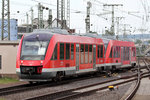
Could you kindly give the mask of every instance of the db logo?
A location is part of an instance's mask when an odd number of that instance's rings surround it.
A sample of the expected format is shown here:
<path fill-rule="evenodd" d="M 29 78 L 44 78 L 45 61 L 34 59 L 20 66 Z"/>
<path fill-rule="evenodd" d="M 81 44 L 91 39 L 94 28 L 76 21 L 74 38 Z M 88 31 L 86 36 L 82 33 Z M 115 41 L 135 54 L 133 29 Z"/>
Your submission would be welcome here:
<path fill-rule="evenodd" d="M 60 64 L 61 67 L 63 65 L 63 61 L 61 61 Z"/>

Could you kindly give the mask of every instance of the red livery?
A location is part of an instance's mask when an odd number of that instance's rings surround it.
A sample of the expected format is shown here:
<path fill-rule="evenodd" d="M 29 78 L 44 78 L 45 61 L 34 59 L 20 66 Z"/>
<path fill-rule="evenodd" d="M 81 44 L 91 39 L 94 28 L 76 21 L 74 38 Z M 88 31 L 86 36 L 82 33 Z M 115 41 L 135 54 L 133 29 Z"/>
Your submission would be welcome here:
<path fill-rule="evenodd" d="M 16 70 L 21 80 L 28 81 L 47 81 L 51 79 L 57 78 L 64 77 L 68 75 L 74 75 L 95 71 L 110 70 L 120 68 L 125 68 L 131 66 L 135 66 L 136 62 L 136 49 L 133 42 L 122 41 L 114 40 L 109 40 L 93 37 L 75 35 L 61 34 L 57 34 L 60 32 L 47 31 L 44 32 L 40 31 L 36 32 L 23 36 L 20 42 L 18 49 L 17 59 L 16 66 Z"/>

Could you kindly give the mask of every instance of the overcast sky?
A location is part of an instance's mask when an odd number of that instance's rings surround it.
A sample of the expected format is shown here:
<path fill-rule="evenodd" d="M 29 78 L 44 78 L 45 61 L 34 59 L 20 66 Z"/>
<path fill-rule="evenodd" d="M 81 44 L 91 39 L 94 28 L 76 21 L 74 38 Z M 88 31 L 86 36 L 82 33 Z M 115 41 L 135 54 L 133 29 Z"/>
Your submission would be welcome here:
<path fill-rule="evenodd" d="M 148 10 L 150 10 L 148 7 L 150 3 L 150 1 L 148 0 L 89 0 L 92 2 L 91 15 L 91 25 L 92 23 L 91 30 L 97 32 L 100 34 L 102 33 L 104 29 L 109 28 L 110 28 L 111 24 L 111 14 L 109 14 L 98 16 L 96 15 L 99 14 L 108 13 L 108 11 L 111 11 L 111 7 L 103 7 L 103 3 L 106 4 L 123 4 L 123 6 L 121 7 L 115 7 L 115 17 L 125 17 L 124 19 L 120 20 L 120 24 L 124 24 L 128 24 L 126 28 L 132 30 L 133 34 L 139 33 L 134 30 L 136 29 L 144 27 L 148 28 L 149 25 L 143 21 L 142 22 L 142 17 L 143 19 L 145 15 L 144 4 L 148 13 Z M 32 6 L 34 10 L 34 18 L 36 18 L 38 14 L 36 13 L 38 12 L 37 9 L 38 2 L 37 1 L 41 2 L 44 6 L 48 7 L 53 10 L 53 19 L 56 18 L 56 7 L 57 0 L 10 0 L 10 8 L 11 18 L 15 18 L 18 19 L 18 24 L 22 24 L 26 23 L 26 12 L 28 12 L 29 13 L 29 17 L 30 19 L 30 10 Z M 70 17 L 71 28 L 75 28 L 77 33 L 78 32 L 81 31 L 79 32 L 84 33 L 85 31 L 85 23 L 86 11 L 87 1 L 90 1 L 88 0 L 70 0 L 71 12 Z M 48 11 L 44 11 L 44 19 L 47 19 L 48 17 Z M 74 13 L 77 11 L 81 11 L 81 13 Z M 127 14 L 129 11 L 132 15 Z M 120 29 L 124 26 L 122 25 L 122 26 L 120 25 Z M 17 13 L 18 10 L 21 13 Z M 2 8 L 0 4 L 0 9 Z M 0 12 L 1 14 L 1 9 Z M 1 0 L 0 2 L 1 4 Z M 143 5 L 142 4 L 143 1 Z M 1 15 L 0 17 L 1 19 Z"/>

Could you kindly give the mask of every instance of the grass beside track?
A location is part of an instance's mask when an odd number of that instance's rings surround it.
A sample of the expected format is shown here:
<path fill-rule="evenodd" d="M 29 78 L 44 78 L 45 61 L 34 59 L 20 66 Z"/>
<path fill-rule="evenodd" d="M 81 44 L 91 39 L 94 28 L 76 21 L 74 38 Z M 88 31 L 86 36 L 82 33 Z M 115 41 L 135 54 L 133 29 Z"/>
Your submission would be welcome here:
<path fill-rule="evenodd" d="M 0 84 L 6 84 L 18 82 L 19 80 L 13 78 L 3 77 L 5 78 L 0 78 Z M 1 100 L 1 99 L 0 98 L 0 100 Z"/>
<path fill-rule="evenodd" d="M 1 98 L 0 99 L 1 100 L 5 100 L 7 99 Z"/>

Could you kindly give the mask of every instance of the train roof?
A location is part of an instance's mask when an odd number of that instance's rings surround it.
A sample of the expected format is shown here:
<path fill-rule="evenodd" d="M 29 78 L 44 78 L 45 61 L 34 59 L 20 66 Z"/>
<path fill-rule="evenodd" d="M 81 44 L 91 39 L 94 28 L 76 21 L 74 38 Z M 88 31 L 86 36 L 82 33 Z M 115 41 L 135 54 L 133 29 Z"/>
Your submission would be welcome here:
<path fill-rule="evenodd" d="M 135 46 L 134 42 L 125 41 L 115 40 L 110 40 L 110 42 L 108 42 L 112 45 L 110 46 Z"/>
<path fill-rule="evenodd" d="M 91 39 L 91 40 L 96 39 L 97 42 L 97 39 L 101 41 L 105 44 L 109 44 L 107 43 L 112 42 L 112 44 L 115 44 L 120 42 L 123 43 L 128 43 L 130 42 L 128 41 L 115 40 L 114 38 L 112 39 L 108 38 L 110 39 L 106 38 L 104 38 L 96 34 L 89 33 L 82 35 L 75 33 L 71 35 L 69 34 L 67 30 L 59 29 L 35 29 L 37 30 L 33 30 L 35 31 L 29 34 L 25 34 L 25 36 L 31 35 L 34 34 L 48 34 L 55 35 L 55 38 L 59 38 L 61 40 L 65 39 L 69 40 L 67 38 L 71 39 L 73 41 L 75 39 L 80 40 L 81 43 L 81 41 L 84 42 L 86 41 L 87 43 L 90 43 L 88 42 L 87 41 L 90 41 L 85 39 Z M 130 43 L 134 44 L 135 43 L 131 42 Z"/>
<path fill-rule="evenodd" d="M 27 36 L 35 37 L 35 35 L 33 34 L 39 35 L 44 34 L 51 35 L 53 40 L 56 42 L 54 43 L 61 42 L 65 42 L 68 43 L 66 42 L 73 43 L 78 43 L 93 44 L 103 44 L 103 42 L 101 38 L 98 39 L 96 38 L 85 36 L 82 35 L 82 36 L 75 34 L 76 35 L 71 35 L 65 30 L 57 30 L 45 29 L 47 30 L 43 29 L 41 30 L 40 28 L 40 30 L 36 30 L 33 32 L 29 34 L 27 34 L 23 37 L 25 38 L 26 37 L 30 38 Z"/>

